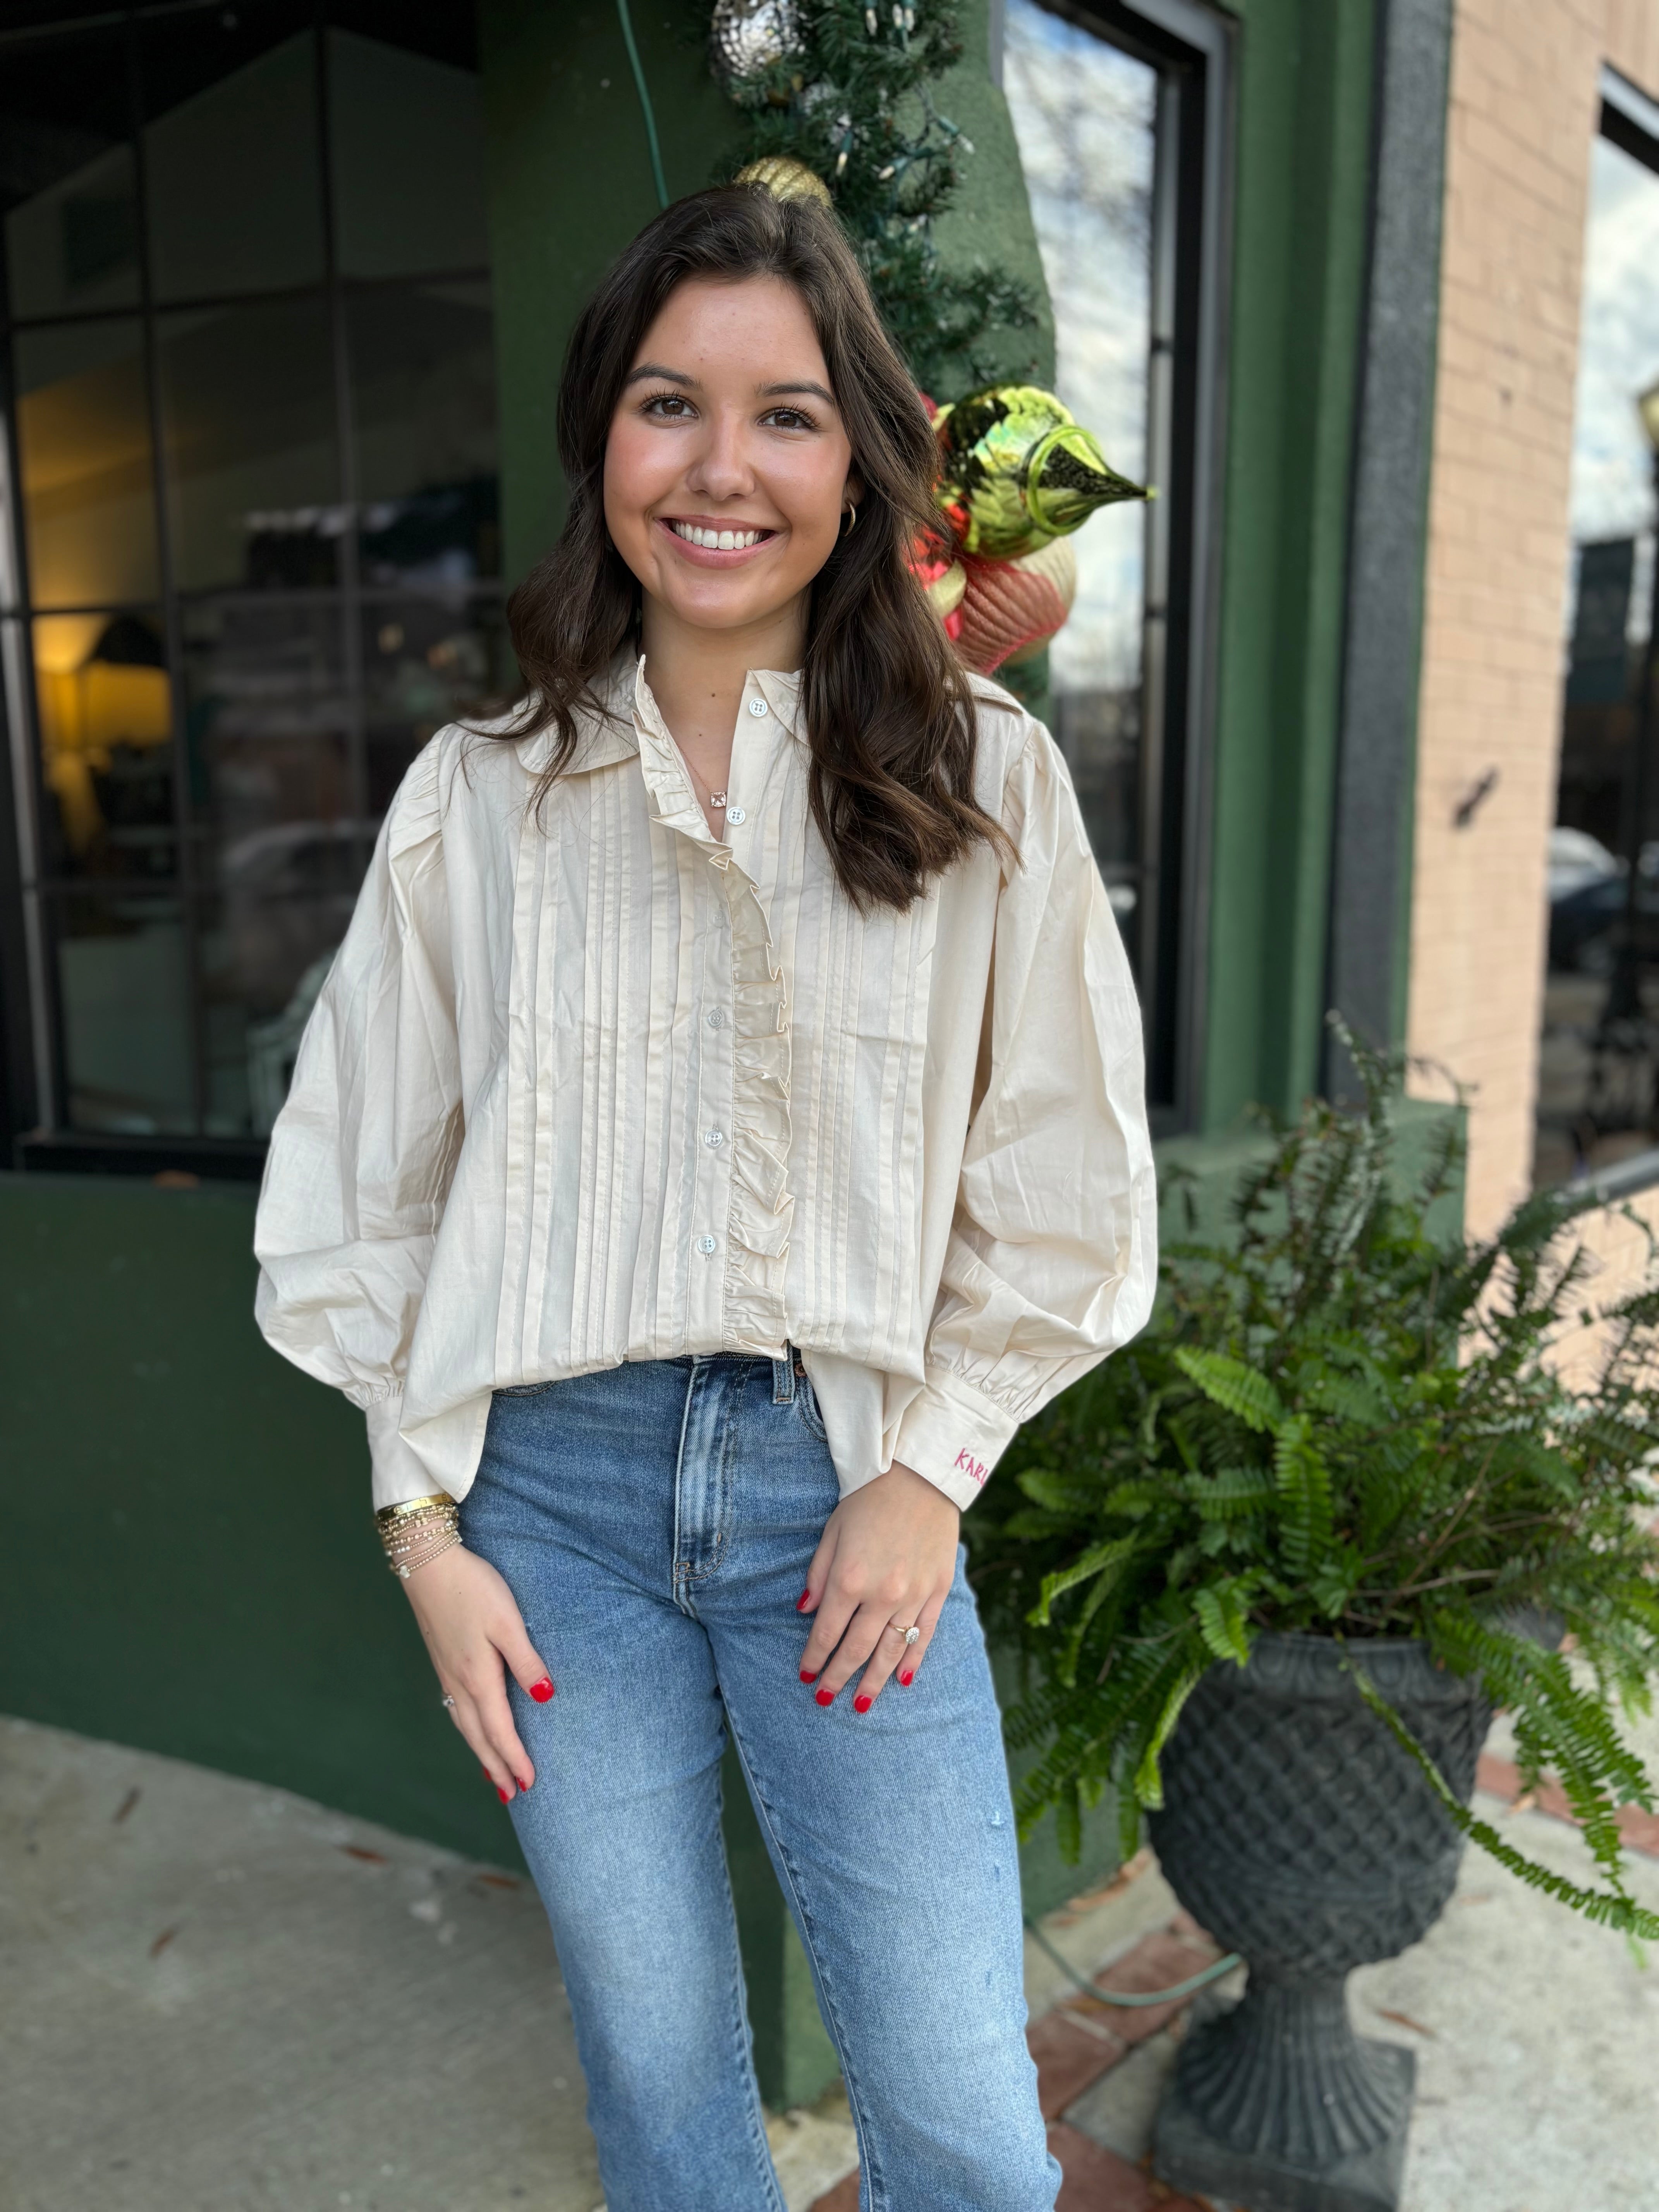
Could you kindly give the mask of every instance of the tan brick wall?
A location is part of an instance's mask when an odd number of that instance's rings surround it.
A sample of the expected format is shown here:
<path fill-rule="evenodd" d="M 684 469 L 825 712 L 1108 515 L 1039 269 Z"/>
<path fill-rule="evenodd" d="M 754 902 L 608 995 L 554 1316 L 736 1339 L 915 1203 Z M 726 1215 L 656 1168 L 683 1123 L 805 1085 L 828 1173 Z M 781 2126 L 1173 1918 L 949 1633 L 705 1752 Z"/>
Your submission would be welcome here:
<path fill-rule="evenodd" d="M 1659 1190 L 1639 1193 L 1626 1206 L 1591 1213 L 1577 1224 L 1574 1234 L 1590 1256 L 1591 1266 L 1579 1304 L 1593 1313 L 1600 1312 L 1644 1285 L 1649 1273 L 1648 1232 L 1659 1233 Z M 1553 1363 L 1565 1379 L 1577 1388 L 1588 1388 L 1600 1370 L 1607 1349 L 1604 1335 L 1595 1327 L 1569 1329 L 1556 1343 Z"/>
<path fill-rule="evenodd" d="M 1410 1046 L 1473 1088 L 1468 1212 L 1472 1230 L 1486 1231 L 1530 1185 L 1535 1070 L 1545 954 L 1547 842 L 1555 804 L 1577 324 L 1589 167 L 1604 60 L 1659 97 L 1659 0 L 1458 0 L 1452 54 L 1437 392 L 1426 573 L 1407 1035 Z M 1498 781 L 1465 830 L 1453 824 L 1458 804 L 1492 768 Z"/>

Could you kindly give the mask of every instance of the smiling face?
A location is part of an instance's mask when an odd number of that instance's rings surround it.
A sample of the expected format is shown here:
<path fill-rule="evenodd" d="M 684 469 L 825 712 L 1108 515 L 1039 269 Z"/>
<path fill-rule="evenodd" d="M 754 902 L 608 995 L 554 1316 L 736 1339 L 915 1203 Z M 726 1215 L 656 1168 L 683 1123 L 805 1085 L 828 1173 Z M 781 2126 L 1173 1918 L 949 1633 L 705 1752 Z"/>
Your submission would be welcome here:
<path fill-rule="evenodd" d="M 727 281 L 693 278 L 678 286 L 644 335 L 611 422 L 605 458 L 605 516 L 612 541 L 647 595 L 672 617 L 696 629 L 732 630 L 766 626 L 794 611 L 804 618 L 807 591 L 834 547 L 847 501 L 860 492 L 821 349 L 805 305 L 792 286 L 772 277 Z"/>

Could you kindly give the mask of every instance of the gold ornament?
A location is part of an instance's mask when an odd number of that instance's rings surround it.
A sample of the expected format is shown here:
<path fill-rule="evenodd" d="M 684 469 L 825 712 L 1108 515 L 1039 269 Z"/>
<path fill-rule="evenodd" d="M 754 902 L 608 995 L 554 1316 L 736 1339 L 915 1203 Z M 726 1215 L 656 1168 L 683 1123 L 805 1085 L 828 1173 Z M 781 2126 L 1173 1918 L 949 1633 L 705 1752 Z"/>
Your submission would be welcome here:
<path fill-rule="evenodd" d="M 988 388 L 938 411 L 933 418 L 942 466 L 935 501 L 964 553 L 981 558 L 1008 560 L 1024 556 L 1076 529 L 1099 507 L 1121 501 L 1146 499 L 1152 495 L 1111 470 L 1094 434 L 1079 423 L 1054 395 L 1035 386 L 1004 386 Z"/>
<path fill-rule="evenodd" d="M 743 167 L 732 181 L 760 186 L 781 201 L 802 199 L 817 201 L 827 209 L 834 208 L 831 194 L 823 181 L 805 164 L 787 155 L 775 155 L 762 158 Z"/>

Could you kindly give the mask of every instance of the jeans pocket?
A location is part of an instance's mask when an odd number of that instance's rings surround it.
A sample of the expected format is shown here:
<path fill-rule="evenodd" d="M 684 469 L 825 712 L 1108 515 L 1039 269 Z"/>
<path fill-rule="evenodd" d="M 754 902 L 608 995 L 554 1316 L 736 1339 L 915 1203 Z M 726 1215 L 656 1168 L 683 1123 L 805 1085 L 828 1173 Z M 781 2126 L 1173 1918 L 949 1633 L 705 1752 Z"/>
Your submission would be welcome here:
<path fill-rule="evenodd" d="M 540 1395 L 556 1387 L 552 1380 L 515 1386 L 499 1386 L 493 1390 L 492 1396 L 501 1398 L 520 1398 Z"/>
<path fill-rule="evenodd" d="M 827 1443 L 827 1436 L 820 1409 L 810 1379 L 800 1369 L 796 1370 L 793 1402 L 803 1424 L 815 1440 L 822 1444 Z"/>

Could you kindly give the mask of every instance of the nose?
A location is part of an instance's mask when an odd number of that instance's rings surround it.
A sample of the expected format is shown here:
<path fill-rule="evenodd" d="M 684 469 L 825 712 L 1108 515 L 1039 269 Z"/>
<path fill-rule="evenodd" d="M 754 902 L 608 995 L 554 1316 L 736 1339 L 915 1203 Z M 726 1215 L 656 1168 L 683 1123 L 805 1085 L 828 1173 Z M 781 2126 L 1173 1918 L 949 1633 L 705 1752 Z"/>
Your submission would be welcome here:
<path fill-rule="evenodd" d="M 746 495 L 754 488 L 755 474 L 747 448 L 747 423 L 737 410 L 717 410 L 706 418 L 706 432 L 687 475 L 687 489 L 715 501 Z"/>

